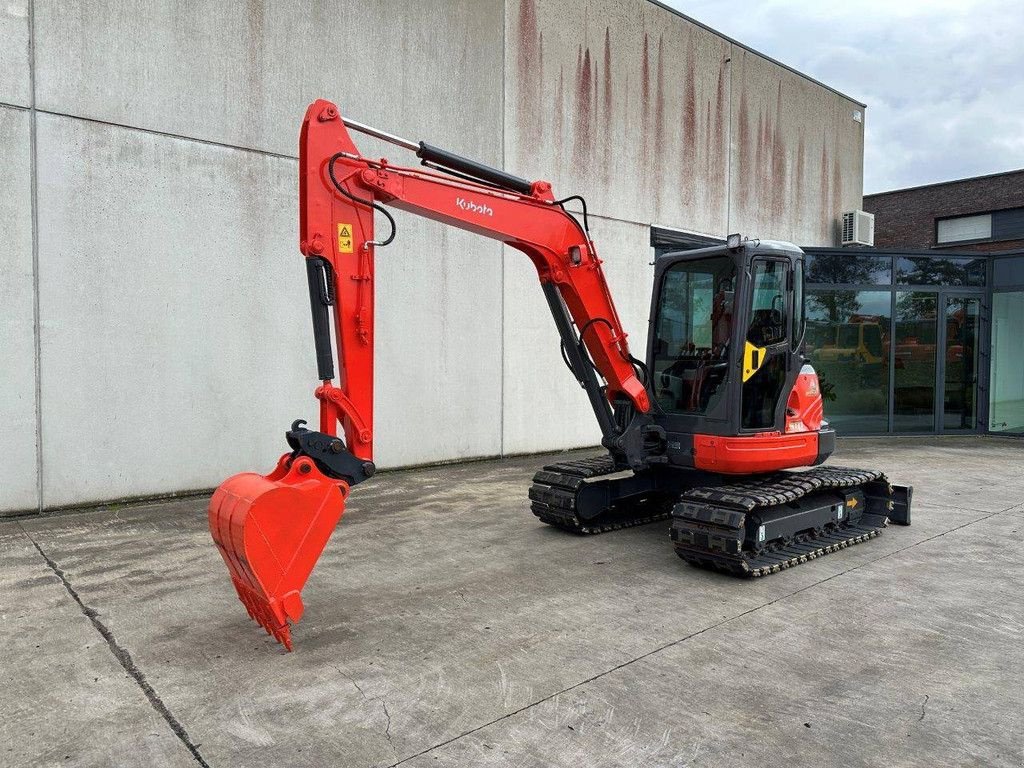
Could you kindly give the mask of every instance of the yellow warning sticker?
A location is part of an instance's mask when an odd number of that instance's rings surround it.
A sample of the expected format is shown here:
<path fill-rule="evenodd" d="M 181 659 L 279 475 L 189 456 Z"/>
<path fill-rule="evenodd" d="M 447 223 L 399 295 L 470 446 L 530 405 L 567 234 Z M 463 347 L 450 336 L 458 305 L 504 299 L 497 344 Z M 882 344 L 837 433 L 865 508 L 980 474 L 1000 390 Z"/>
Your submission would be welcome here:
<path fill-rule="evenodd" d="M 765 347 L 757 347 L 746 340 L 744 351 L 742 379 L 743 382 L 748 381 L 760 368 L 764 361 L 765 351 Z"/>
<path fill-rule="evenodd" d="M 338 253 L 353 253 L 352 236 L 352 224 L 338 223 Z"/>

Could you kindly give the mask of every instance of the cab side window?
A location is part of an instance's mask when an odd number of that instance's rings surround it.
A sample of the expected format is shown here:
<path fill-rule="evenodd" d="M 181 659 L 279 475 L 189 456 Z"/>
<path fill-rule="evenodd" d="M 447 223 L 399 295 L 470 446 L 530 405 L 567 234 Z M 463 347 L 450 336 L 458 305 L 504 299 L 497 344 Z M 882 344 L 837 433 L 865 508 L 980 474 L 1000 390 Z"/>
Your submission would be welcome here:
<path fill-rule="evenodd" d="M 780 349 L 778 345 L 786 343 L 790 335 L 789 302 L 787 298 L 790 277 L 788 260 L 757 259 L 752 263 L 751 276 L 752 291 L 749 320 L 746 336 L 749 373 L 745 372 L 742 388 L 742 426 L 746 429 L 765 429 L 775 426 L 775 417 L 785 383 L 787 358 L 790 348 Z"/>
<path fill-rule="evenodd" d="M 753 263 L 752 278 L 753 289 L 750 321 L 747 333 L 747 341 L 756 346 L 763 347 L 779 343 L 787 339 L 786 306 L 786 289 L 788 273 L 787 262 L 758 259 Z"/>

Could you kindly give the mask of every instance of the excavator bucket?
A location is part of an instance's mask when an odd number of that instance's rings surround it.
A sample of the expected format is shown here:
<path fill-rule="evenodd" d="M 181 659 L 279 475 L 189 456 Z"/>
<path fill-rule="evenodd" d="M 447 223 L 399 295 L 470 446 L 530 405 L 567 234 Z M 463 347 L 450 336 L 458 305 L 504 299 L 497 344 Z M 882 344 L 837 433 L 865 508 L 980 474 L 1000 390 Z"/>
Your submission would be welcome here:
<path fill-rule="evenodd" d="M 343 513 L 349 487 L 346 482 L 323 475 L 310 457 L 285 454 L 271 474 L 243 473 L 229 478 L 214 492 L 209 507 L 209 523 L 212 536 L 224 560 L 239 597 L 251 617 L 290 651 L 292 644 L 289 624 L 297 623 L 304 612 L 300 592 Z"/>

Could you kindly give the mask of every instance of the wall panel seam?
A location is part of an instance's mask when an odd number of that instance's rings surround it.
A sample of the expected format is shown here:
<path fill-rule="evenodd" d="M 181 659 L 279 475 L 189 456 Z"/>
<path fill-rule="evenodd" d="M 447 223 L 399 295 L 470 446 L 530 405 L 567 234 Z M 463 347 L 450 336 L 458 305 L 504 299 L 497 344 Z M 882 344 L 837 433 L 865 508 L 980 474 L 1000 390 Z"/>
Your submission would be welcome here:
<path fill-rule="evenodd" d="M 43 486 L 42 405 L 41 370 L 41 325 L 40 292 L 39 231 L 38 190 L 38 147 L 37 136 L 35 34 L 35 0 L 30 0 L 28 7 L 28 25 L 29 81 L 30 89 L 29 108 L 30 212 L 33 321 L 33 369 L 34 383 L 35 451 L 37 510 L 41 513 L 44 507 Z"/>
<path fill-rule="evenodd" d="M 505 276 L 507 249 L 503 244 L 498 243 L 501 253 L 499 282 L 500 292 L 499 357 L 501 374 L 499 379 L 499 453 L 503 458 L 506 454 L 505 447 L 505 379 L 508 374 L 505 352 L 505 293 L 506 283 Z M 507 127 L 508 117 L 506 109 L 507 98 L 508 52 L 507 28 L 508 22 L 508 0 L 502 0 L 502 55 L 501 102 L 501 140 L 502 168 L 507 170 Z"/>
<path fill-rule="evenodd" d="M 199 138 L 182 134 L 157 130 L 133 125 L 68 113 L 30 107 L 32 113 L 75 120 L 133 131 L 205 145 L 251 153 L 261 156 L 298 161 L 298 155 L 288 154 Z"/>

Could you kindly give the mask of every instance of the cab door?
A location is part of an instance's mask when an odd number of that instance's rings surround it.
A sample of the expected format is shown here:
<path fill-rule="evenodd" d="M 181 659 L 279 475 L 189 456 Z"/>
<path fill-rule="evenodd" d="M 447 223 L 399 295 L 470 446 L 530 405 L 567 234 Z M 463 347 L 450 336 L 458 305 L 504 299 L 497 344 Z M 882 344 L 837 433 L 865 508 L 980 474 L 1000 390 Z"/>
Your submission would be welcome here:
<path fill-rule="evenodd" d="M 795 323 L 793 312 L 795 285 L 792 263 L 787 258 L 756 257 L 751 261 L 748 273 L 749 301 L 740 367 L 741 377 L 741 432 L 783 430 L 785 398 L 792 387 L 796 372 L 791 362 L 793 355 Z"/>

